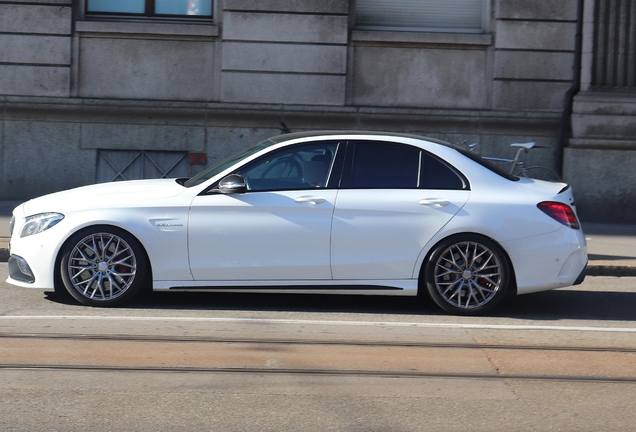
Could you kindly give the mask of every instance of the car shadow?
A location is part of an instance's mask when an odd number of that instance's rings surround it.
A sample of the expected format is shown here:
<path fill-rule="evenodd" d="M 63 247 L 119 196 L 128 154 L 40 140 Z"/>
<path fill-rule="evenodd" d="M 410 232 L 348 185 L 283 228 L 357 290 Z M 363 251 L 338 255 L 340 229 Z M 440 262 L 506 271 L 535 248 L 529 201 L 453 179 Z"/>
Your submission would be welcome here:
<path fill-rule="evenodd" d="M 147 295 L 138 301 L 133 307 L 189 310 L 259 311 L 282 312 L 353 313 L 390 314 L 441 314 L 433 304 L 423 304 L 420 298 L 412 297 L 394 297 L 351 295 L 282 294 L 236 293 L 169 293 L 158 292 Z"/>
<path fill-rule="evenodd" d="M 636 292 L 596 292 L 567 289 L 568 290 L 554 290 L 513 297 L 509 299 L 496 310 L 493 316 L 498 316 L 511 318 L 535 320 L 597 320 L 620 321 L 636 321 L 636 314 L 633 309 L 636 302 Z"/>
<path fill-rule="evenodd" d="M 198 311 L 250 311 L 338 313 L 444 316 L 448 315 L 427 298 L 339 295 L 284 294 L 156 292 L 145 294 L 122 307 L 128 309 Z M 560 320 L 591 320 L 636 321 L 636 314 L 633 309 L 636 302 L 636 293 L 616 292 L 596 292 L 568 290 L 554 290 L 506 298 L 489 316 L 494 317 L 549 321 Z M 45 294 L 48 301 L 68 305 L 78 305 L 69 295 L 50 292 Z"/>

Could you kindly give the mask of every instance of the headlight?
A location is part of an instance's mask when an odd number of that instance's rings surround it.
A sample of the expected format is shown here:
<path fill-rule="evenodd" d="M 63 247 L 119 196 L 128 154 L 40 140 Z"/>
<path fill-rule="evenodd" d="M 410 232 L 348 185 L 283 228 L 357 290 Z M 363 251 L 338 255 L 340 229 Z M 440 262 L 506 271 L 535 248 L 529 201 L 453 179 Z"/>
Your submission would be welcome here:
<path fill-rule="evenodd" d="M 61 221 L 64 217 L 64 215 L 57 213 L 43 213 L 27 217 L 26 222 L 21 232 L 20 237 L 25 237 L 36 234 L 40 233 L 52 227 Z"/>
<path fill-rule="evenodd" d="M 10 220 L 10 236 L 12 236 L 15 224 L 15 216 L 12 216 Z"/>

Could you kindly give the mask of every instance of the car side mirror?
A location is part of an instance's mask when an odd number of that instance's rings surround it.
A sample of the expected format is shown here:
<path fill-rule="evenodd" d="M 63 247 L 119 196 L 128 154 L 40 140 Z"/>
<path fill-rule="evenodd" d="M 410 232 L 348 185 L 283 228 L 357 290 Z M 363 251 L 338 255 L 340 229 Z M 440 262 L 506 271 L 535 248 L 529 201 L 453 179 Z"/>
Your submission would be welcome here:
<path fill-rule="evenodd" d="M 219 182 L 217 190 L 222 193 L 225 194 L 246 193 L 247 189 L 247 185 L 245 179 L 241 175 L 235 174 L 231 174 L 224 178 Z"/>

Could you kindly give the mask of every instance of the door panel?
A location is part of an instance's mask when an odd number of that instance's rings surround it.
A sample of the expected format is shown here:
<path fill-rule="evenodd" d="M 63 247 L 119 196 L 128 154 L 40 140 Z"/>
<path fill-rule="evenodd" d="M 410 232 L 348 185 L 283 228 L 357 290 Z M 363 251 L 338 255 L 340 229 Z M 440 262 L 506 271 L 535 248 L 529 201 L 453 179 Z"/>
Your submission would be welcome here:
<path fill-rule="evenodd" d="M 337 198 L 332 230 L 332 271 L 334 279 L 412 279 L 416 260 L 426 244 L 464 205 L 471 192 L 466 190 L 382 189 L 351 189 L 340 191 Z"/>
<path fill-rule="evenodd" d="M 192 204 L 189 227 L 189 248 L 191 269 L 195 280 L 276 280 L 331 279 L 330 262 L 330 233 L 336 190 L 308 189 L 292 191 L 264 192 L 251 192 L 244 194 L 225 195 L 219 194 L 196 197 Z"/>

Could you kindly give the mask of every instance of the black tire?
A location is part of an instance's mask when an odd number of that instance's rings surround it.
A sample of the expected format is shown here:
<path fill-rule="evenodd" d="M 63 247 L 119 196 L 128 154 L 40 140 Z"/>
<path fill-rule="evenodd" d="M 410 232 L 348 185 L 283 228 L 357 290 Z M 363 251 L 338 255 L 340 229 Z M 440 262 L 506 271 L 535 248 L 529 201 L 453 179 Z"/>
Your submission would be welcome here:
<path fill-rule="evenodd" d="M 458 315 L 481 315 L 489 312 L 498 305 L 505 296 L 510 284 L 510 264 L 503 250 L 494 242 L 483 236 L 472 234 L 464 234 L 450 237 L 439 243 L 432 251 L 425 262 L 424 275 L 424 280 L 428 294 L 437 305 L 447 312 Z"/>
<path fill-rule="evenodd" d="M 103 307 L 117 306 L 130 300 L 137 294 L 143 285 L 147 272 L 146 256 L 140 243 L 131 235 L 125 231 L 115 227 L 105 226 L 97 226 L 80 231 L 71 237 L 61 252 L 62 256 L 60 263 L 60 275 L 64 286 L 70 295 L 84 305 Z"/>

